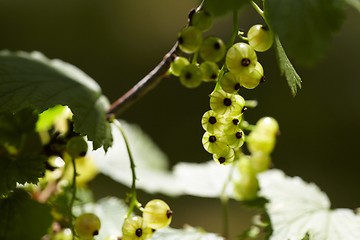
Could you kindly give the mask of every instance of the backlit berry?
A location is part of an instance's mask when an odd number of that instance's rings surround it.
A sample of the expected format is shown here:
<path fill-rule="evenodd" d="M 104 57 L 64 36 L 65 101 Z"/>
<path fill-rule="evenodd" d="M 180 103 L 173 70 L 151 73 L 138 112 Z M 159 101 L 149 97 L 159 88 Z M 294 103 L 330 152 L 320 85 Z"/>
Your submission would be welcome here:
<path fill-rule="evenodd" d="M 257 60 L 257 56 L 253 48 L 249 45 L 245 43 L 240 42 L 235 44 L 231 47 L 229 49 L 227 52 L 225 61 L 228 69 L 231 72 L 237 74 L 245 73 L 249 73 L 253 71 L 256 65 Z"/>
<path fill-rule="evenodd" d="M 147 225 L 149 227 L 153 229 L 159 229 L 165 227 L 169 225 L 172 219 L 172 215 L 173 213 L 168 205 L 163 201 L 158 199 L 154 199 L 154 200 L 149 201 L 145 206 L 143 210 L 143 218 Z"/>

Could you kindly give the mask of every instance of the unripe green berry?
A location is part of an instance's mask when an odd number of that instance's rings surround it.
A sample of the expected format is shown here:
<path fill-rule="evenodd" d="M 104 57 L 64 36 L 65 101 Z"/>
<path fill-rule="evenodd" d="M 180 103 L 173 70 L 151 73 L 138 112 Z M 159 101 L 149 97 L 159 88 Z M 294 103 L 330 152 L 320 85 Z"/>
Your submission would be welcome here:
<path fill-rule="evenodd" d="M 275 146 L 276 141 L 275 136 L 262 132 L 254 130 L 248 135 L 247 140 L 247 146 L 249 150 L 251 153 L 260 152 L 267 154 L 270 154 L 273 150 Z"/>
<path fill-rule="evenodd" d="M 94 214 L 92 213 L 84 213 L 77 217 L 74 224 L 74 228 L 76 233 L 80 238 L 81 239 L 86 240 L 90 240 L 94 238 L 92 237 L 98 235 L 101 225 L 100 219 Z"/>
<path fill-rule="evenodd" d="M 217 78 L 219 73 L 219 68 L 217 64 L 214 62 L 206 61 L 200 64 L 200 70 L 202 71 L 203 75 L 203 81 L 206 82 L 211 82 L 216 81 Z"/>
<path fill-rule="evenodd" d="M 230 116 L 226 116 L 225 119 L 224 133 L 230 135 L 228 134 L 232 134 L 238 131 L 239 129 L 239 125 L 242 120 L 242 115 L 235 116 L 229 115 Z"/>
<path fill-rule="evenodd" d="M 216 37 L 207 37 L 203 42 L 201 46 L 199 51 L 201 58 L 205 60 L 206 61 L 210 61 L 217 62 L 221 60 L 225 55 L 226 51 L 226 47 L 224 43 L 220 38 Z"/>
<path fill-rule="evenodd" d="M 235 149 L 240 148 L 244 143 L 245 139 L 245 135 L 243 131 L 239 128 L 237 128 L 239 129 L 235 132 L 227 135 L 226 137 L 227 141 L 227 144 L 231 147 Z"/>
<path fill-rule="evenodd" d="M 220 82 L 221 87 L 225 92 L 229 93 L 233 93 L 237 92 L 240 88 L 241 87 L 238 76 L 230 72 L 227 72 L 221 77 Z"/>
<path fill-rule="evenodd" d="M 213 21 L 213 20 L 209 12 L 202 10 L 193 12 L 190 18 L 190 25 L 195 27 L 201 31 L 206 31 L 210 29 L 212 25 Z"/>
<path fill-rule="evenodd" d="M 186 66 L 181 70 L 181 71 L 179 79 L 182 85 L 188 88 L 195 88 L 199 86 L 202 82 L 203 76 L 203 74 L 199 67 L 195 64 L 190 64 Z"/>
<path fill-rule="evenodd" d="M 178 56 L 171 62 L 170 68 L 170 72 L 175 76 L 179 77 L 183 68 L 188 65 L 190 64 L 188 59 L 184 57 Z"/>
<path fill-rule="evenodd" d="M 83 157 L 86 155 L 88 148 L 87 142 L 86 142 L 84 138 L 80 136 L 77 136 L 72 138 L 67 142 L 66 149 L 67 153 L 73 158 Z"/>
<path fill-rule="evenodd" d="M 173 213 L 168 205 L 163 201 L 158 199 L 154 199 L 154 200 L 149 201 L 145 206 L 143 210 L 143 218 L 149 228 L 156 229 L 156 230 L 167 226 L 171 223 Z"/>
<path fill-rule="evenodd" d="M 225 165 L 233 162 L 235 158 L 235 153 L 233 149 L 229 147 L 225 147 L 227 148 L 222 149 L 222 151 L 218 152 L 213 154 L 213 159 L 220 164 Z"/>
<path fill-rule="evenodd" d="M 258 62 L 257 61 L 255 68 L 252 72 L 240 74 L 239 81 L 242 87 L 249 89 L 253 89 L 258 86 L 260 82 L 264 80 L 264 73 L 262 65 Z"/>
<path fill-rule="evenodd" d="M 190 54 L 198 51 L 201 45 L 202 41 L 202 32 L 196 28 L 191 26 L 182 29 L 179 34 L 178 39 L 179 46 L 180 50 L 184 52 L 185 53 Z"/>
<path fill-rule="evenodd" d="M 225 120 L 223 116 L 215 113 L 213 110 L 209 110 L 203 114 L 201 121 L 202 126 L 204 130 L 210 133 L 214 133 L 218 134 L 223 132 L 225 124 Z"/>
<path fill-rule="evenodd" d="M 259 119 L 256 124 L 256 131 L 266 133 L 264 134 L 269 134 L 274 136 L 278 134 L 279 130 L 279 125 L 276 119 L 275 119 L 271 117 L 264 117 L 260 119 Z"/>
<path fill-rule="evenodd" d="M 206 132 L 205 132 L 202 138 L 202 142 L 204 149 L 208 152 L 213 154 L 222 152 L 227 146 L 221 134 L 217 134 Z"/>
<path fill-rule="evenodd" d="M 233 116 L 237 116 L 240 115 L 245 105 L 245 101 L 240 95 L 234 94 L 230 94 L 220 89 L 215 91 L 210 95 L 210 108 L 218 114 L 229 114 Z"/>
<path fill-rule="evenodd" d="M 250 201 L 256 198 L 259 187 L 258 179 L 257 179 L 256 175 L 250 174 L 251 175 L 243 174 L 242 173 L 240 181 L 234 183 L 234 190 L 235 198 L 241 201 Z"/>
<path fill-rule="evenodd" d="M 270 166 L 271 160 L 271 156 L 268 154 L 261 152 L 255 152 L 253 153 L 252 153 L 250 158 L 251 160 L 251 164 L 255 172 L 258 173 L 268 170 Z"/>
<path fill-rule="evenodd" d="M 130 217 L 126 219 L 125 220 L 122 227 L 122 240 L 143 240 L 150 239 L 152 235 L 152 229 L 146 225 L 146 224 L 142 217 L 138 216 L 133 216 L 135 217 Z"/>
<path fill-rule="evenodd" d="M 262 25 L 259 24 L 252 26 L 249 30 L 247 34 L 248 41 L 250 46 L 252 46 L 255 50 L 259 52 L 263 52 L 267 50 L 272 46 L 273 42 L 273 35 L 269 29 Z"/>
<path fill-rule="evenodd" d="M 240 42 L 235 44 L 231 47 L 229 49 L 227 52 L 226 57 L 225 59 L 228 70 L 233 73 L 238 74 L 245 73 L 249 73 L 253 71 L 256 65 L 257 60 L 257 56 L 256 53 L 253 48 L 249 45 L 245 43 Z"/>

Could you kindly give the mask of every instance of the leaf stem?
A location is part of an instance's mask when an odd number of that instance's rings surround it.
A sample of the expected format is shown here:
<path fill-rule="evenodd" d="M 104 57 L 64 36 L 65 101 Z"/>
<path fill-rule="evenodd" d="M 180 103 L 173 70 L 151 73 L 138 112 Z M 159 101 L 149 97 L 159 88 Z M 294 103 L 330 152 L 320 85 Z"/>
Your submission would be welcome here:
<path fill-rule="evenodd" d="M 70 200 L 69 207 L 70 215 L 69 213 L 70 219 L 70 224 L 72 232 L 75 233 L 74 228 L 72 220 L 73 216 L 72 211 L 74 203 L 76 196 L 76 192 L 77 188 L 76 183 L 76 175 L 77 177 L 76 165 L 75 158 L 71 157 L 71 161 L 73 166 L 73 174 L 71 190 L 72 190 L 71 198 Z M 73 240 L 75 239 L 75 234 L 73 234 Z"/>
<path fill-rule="evenodd" d="M 112 104 L 107 112 L 107 119 L 114 119 L 121 113 L 131 105 L 142 97 L 160 83 L 160 81 L 169 76 L 168 71 L 171 63 L 174 59 L 176 55 L 178 55 L 180 51 L 178 47 L 178 43 L 176 42 L 169 52 L 165 55 L 162 61 L 150 72 L 134 86 Z"/>
<path fill-rule="evenodd" d="M 130 148 L 128 140 L 124 131 L 120 123 L 121 122 L 116 121 L 116 124 L 120 131 L 123 137 L 126 147 L 129 157 L 131 170 L 132 176 L 132 184 L 131 189 L 129 194 L 130 198 L 129 209 L 126 217 L 128 218 L 131 214 L 136 206 L 136 208 L 138 208 L 142 207 L 141 206 L 137 199 L 136 188 L 136 173 L 135 169 L 136 167 Z"/>
<path fill-rule="evenodd" d="M 232 34 L 227 44 L 227 48 L 229 48 L 233 45 L 235 41 L 237 36 L 238 36 L 239 27 L 238 22 L 238 14 L 237 10 L 234 10 L 233 13 L 233 25 Z"/>

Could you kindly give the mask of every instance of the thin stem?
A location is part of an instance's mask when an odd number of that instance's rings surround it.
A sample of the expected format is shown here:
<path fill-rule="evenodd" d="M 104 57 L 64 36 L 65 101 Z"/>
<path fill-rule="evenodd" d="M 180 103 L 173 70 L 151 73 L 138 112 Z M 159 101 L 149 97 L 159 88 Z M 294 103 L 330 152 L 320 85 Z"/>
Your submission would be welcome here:
<path fill-rule="evenodd" d="M 265 20 L 264 12 L 263 11 L 254 1 L 250 1 L 250 2 L 253 7 L 261 17 Z"/>
<path fill-rule="evenodd" d="M 233 27 L 232 34 L 227 44 L 227 48 L 231 47 L 234 43 L 236 39 L 236 38 L 238 35 L 239 26 L 238 25 L 238 13 L 235 9 L 233 12 Z"/>
<path fill-rule="evenodd" d="M 129 217 L 133 211 L 135 207 L 140 209 L 140 205 L 137 199 L 136 188 L 136 173 L 135 168 L 136 168 L 130 148 L 129 143 L 127 139 L 126 135 L 120 123 L 116 121 L 118 127 L 123 137 L 127 150 L 129 157 L 131 170 L 132 176 L 132 184 L 130 192 L 130 198 L 129 209 L 126 217 Z"/>
<path fill-rule="evenodd" d="M 72 185 L 71 187 L 72 193 L 69 205 L 70 215 L 69 213 L 70 219 L 70 224 L 72 232 L 74 233 L 74 227 L 72 221 L 73 216 L 72 211 L 74 203 L 76 196 L 76 187 L 77 189 L 76 182 L 76 175 L 77 177 L 76 165 L 75 158 L 71 157 L 71 161 L 73 166 L 73 172 Z M 75 239 L 75 234 L 73 234 L 73 240 Z"/>
<path fill-rule="evenodd" d="M 169 74 L 168 70 L 169 70 L 171 62 L 174 60 L 175 56 L 179 54 L 178 43 L 176 42 L 169 52 L 165 55 L 162 61 L 150 72 L 126 93 L 115 101 L 110 107 L 107 113 L 107 119 L 114 119 L 127 108 L 131 105 L 138 100 L 152 89 L 159 84 L 162 79 L 166 78 Z"/>

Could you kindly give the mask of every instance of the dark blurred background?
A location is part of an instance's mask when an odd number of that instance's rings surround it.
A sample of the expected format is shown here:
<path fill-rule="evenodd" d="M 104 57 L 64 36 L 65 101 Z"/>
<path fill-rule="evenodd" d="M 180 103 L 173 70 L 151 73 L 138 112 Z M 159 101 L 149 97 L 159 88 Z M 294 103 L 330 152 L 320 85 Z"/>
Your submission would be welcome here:
<path fill-rule="evenodd" d="M 247 112 L 245 118 L 254 124 L 258 118 L 267 115 L 275 117 L 280 122 L 281 132 L 273 158 L 275 167 L 282 169 L 290 176 L 298 175 L 307 181 L 314 182 L 329 195 L 333 207 L 355 208 L 360 206 L 359 176 L 360 170 L 360 106 L 359 48 L 360 38 L 360 14 L 350 7 L 346 8 L 347 18 L 340 32 L 336 34 L 324 59 L 313 68 L 305 68 L 295 65 L 303 80 L 303 87 L 295 98 L 291 95 L 285 79 L 280 76 L 273 51 L 259 54 L 259 58 L 265 69 L 267 81 L 254 90 L 241 91 L 245 99 L 256 99 L 260 102 L 258 107 Z M 126 1 L 116 0 L 52 0 L 0 0 L 0 49 L 40 51 L 50 58 L 59 58 L 77 66 L 97 81 L 110 101 L 114 101 L 150 71 L 162 58 L 175 42 L 179 29 L 186 24 L 188 11 L 197 6 L 198 0 L 154 0 L 150 1 L 136 0 Z M 180 161 L 204 162 L 212 157 L 204 151 L 201 142 L 203 131 L 200 124 L 201 115 L 209 108 L 209 94 L 213 88 L 213 84 L 204 84 L 196 89 L 187 89 L 181 86 L 177 79 L 169 78 L 124 113 L 121 118 L 140 125 L 168 155 L 173 164 Z M 171 199 L 161 196 L 171 202 L 176 213 L 172 226 L 181 227 L 184 223 L 203 226 L 206 230 L 221 232 L 221 208 L 218 200 L 189 197 L 182 197 Z M 94 189 L 97 197 L 112 195 L 123 197 L 127 189 L 103 176 L 98 176 L 91 185 Z M 235 202 L 231 202 L 231 233 L 236 234 L 247 226 L 250 212 Z M 230 36 L 231 26 L 231 17 L 227 16 L 217 19 L 212 31 L 206 34 L 219 36 L 226 40 Z M 244 30 L 261 21 L 252 9 L 247 8 L 241 11 L 240 25 Z M 141 192 L 140 199 L 144 201 L 153 197 Z"/>

